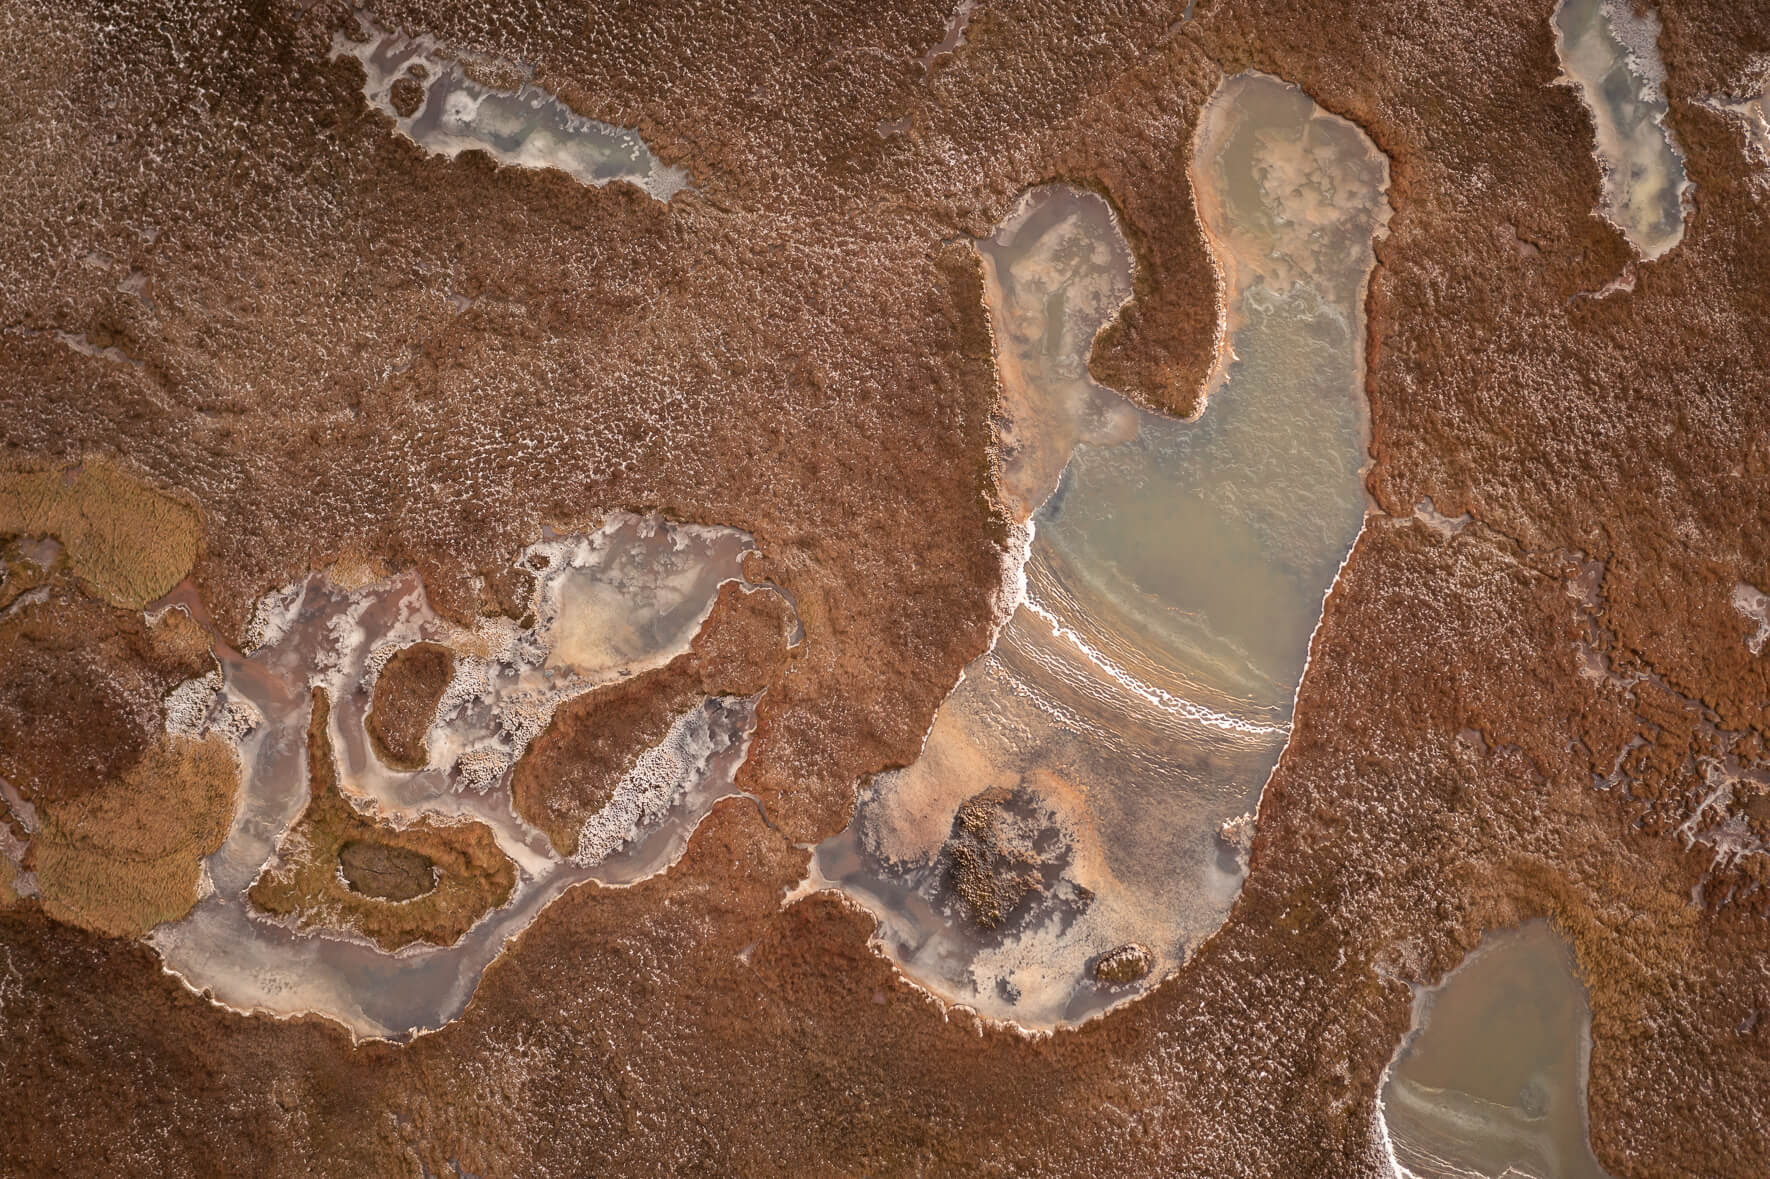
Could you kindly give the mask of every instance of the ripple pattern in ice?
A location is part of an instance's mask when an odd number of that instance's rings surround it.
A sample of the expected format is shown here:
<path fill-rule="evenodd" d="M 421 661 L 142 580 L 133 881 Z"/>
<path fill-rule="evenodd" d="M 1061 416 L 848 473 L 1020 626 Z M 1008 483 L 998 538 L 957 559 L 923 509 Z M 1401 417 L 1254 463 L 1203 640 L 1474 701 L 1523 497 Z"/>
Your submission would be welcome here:
<path fill-rule="evenodd" d="M 1605 1179 L 1590 1147 L 1586 1102 L 1591 1014 L 1568 947 L 1541 921 L 1492 935 L 1436 988 L 1417 993 L 1414 1025 L 1386 1074 L 1380 1107 L 1391 1152 L 1402 1174 L 1421 1179 Z"/>
<path fill-rule="evenodd" d="M 1028 1026 L 1075 1022 L 1155 983 L 1223 921 L 1241 885 L 1253 808 L 1288 736 L 1291 706 L 1324 597 L 1363 521 L 1369 415 L 1362 387 L 1363 291 L 1386 210 L 1387 163 L 1355 126 L 1324 113 L 1300 90 L 1261 75 L 1229 79 L 1204 111 L 1193 171 L 1202 220 L 1227 285 L 1225 349 L 1204 416 L 1188 423 L 1141 411 L 1087 376 L 1092 341 L 1131 293 L 1131 256 L 1104 200 L 1060 185 L 1032 191 L 990 239 L 980 243 L 1004 397 L 1002 495 L 1028 521 L 1024 560 L 1010 578 L 1004 626 L 940 708 L 918 762 L 867 784 L 850 828 L 818 849 L 809 886 L 836 885 L 879 916 L 879 942 L 914 979 L 946 998 Z"/>

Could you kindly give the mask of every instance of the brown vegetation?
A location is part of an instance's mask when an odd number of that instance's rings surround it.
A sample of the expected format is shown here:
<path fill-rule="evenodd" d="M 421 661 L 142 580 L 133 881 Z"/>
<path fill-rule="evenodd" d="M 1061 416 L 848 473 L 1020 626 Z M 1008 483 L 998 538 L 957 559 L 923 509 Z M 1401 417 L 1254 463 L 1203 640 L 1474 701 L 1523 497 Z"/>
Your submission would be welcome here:
<path fill-rule="evenodd" d="M 163 698 L 177 684 L 213 668 L 206 635 L 181 611 L 169 611 L 151 628 L 136 614 L 98 604 L 58 582 L 44 599 L 0 616 L 0 777 L 14 786 L 33 816 L 9 815 L 15 830 L 30 837 L 23 867 L 34 871 L 45 909 L 59 919 L 111 935 L 134 935 L 186 913 L 198 898 L 201 860 L 220 846 L 231 822 L 240 767 L 231 745 L 217 736 L 201 740 L 166 734 Z"/>
<path fill-rule="evenodd" d="M 718 806 L 670 874 L 626 890 L 572 889 L 491 969 L 462 1020 L 395 1053 L 312 1023 L 237 1018 L 180 989 L 147 949 L 58 925 L 29 903 L 0 912 L 7 1045 L 0 1166 L 213 1173 L 941 1173 L 1382 1176 L 1377 1081 L 1411 1014 L 1407 982 L 1434 980 L 1492 927 L 1540 913 L 1570 936 L 1593 996 L 1592 1137 L 1612 1175 L 1761 1175 L 1770 1152 L 1769 926 L 1706 845 L 1683 842 L 1706 724 L 1763 740 L 1770 672 L 1725 599 L 1736 579 L 1770 585 L 1764 268 L 1770 225 L 1741 126 L 1693 99 L 1747 92 L 1770 42 L 1759 4 L 1659 0 L 1671 117 L 1697 188 L 1685 242 L 1600 300 L 1631 255 L 1601 218 L 1590 119 L 1559 75 L 1546 2 L 1458 5 L 1242 0 L 1084 5 L 983 0 L 957 52 L 920 67 L 952 12 L 946 0 L 805 10 L 759 3 L 477 4 L 395 0 L 377 18 L 485 56 L 534 63 L 537 80 L 588 114 L 633 126 L 696 183 L 665 206 L 628 187 L 425 156 L 363 107 L 356 64 L 325 59 L 345 6 L 17 5 L 0 28 L 8 74 L 8 184 L 0 187 L 0 454 L 36 470 L 107 452 L 201 501 L 210 532 L 195 575 L 226 630 L 239 634 L 258 594 L 350 550 L 417 567 L 454 617 L 521 606 L 509 561 L 541 523 L 631 506 L 748 528 L 768 557 L 756 572 L 793 592 L 807 636 L 766 694 L 740 800 Z M 803 844 L 840 829 L 861 776 L 914 757 L 934 707 L 986 640 L 1003 530 L 988 488 L 992 370 L 967 235 L 987 231 L 1026 186 L 1060 175 L 1105 189 L 1138 252 L 1137 302 L 1097 347 L 1095 374 L 1153 404 L 1184 408 L 1210 361 L 1215 289 L 1184 175 L 1196 113 L 1222 73 L 1252 67 L 1279 74 L 1362 127 L 1391 158 L 1395 212 L 1370 290 L 1367 358 L 1381 519 L 1362 536 L 1316 637 L 1291 744 L 1262 802 L 1249 879 L 1231 920 L 1153 993 L 1082 1028 L 1035 1041 L 940 1010 L 866 945 L 872 922 L 831 895 L 780 905 L 805 872 Z M 62 740 L 80 765 L 120 776 L 146 747 L 104 686 L 79 680 L 32 742 Z M 1594 619 L 1568 592 L 1580 560 L 1603 562 L 1596 643 L 1624 683 L 1583 675 Z M 1475 522 L 1446 538 L 1409 520 L 1423 497 Z M 56 332 L 115 342 L 137 365 L 70 348 Z M 1627 782 L 1597 789 L 1633 736 Z"/>
<path fill-rule="evenodd" d="M 309 804 L 284 837 L 276 855 L 249 889 L 249 901 L 264 912 L 293 918 L 298 929 L 328 928 L 353 932 L 390 951 L 419 942 L 452 945 L 484 914 L 508 901 L 515 884 L 515 869 L 483 822 L 443 823 L 424 820 L 400 828 L 379 824 L 361 815 L 339 790 L 329 734 L 329 702 L 323 690 L 315 688 L 308 732 Z"/>
<path fill-rule="evenodd" d="M 423 767 L 427 760 L 426 737 L 434 719 L 436 708 L 454 673 L 454 654 L 448 647 L 432 642 L 416 642 L 391 655 L 375 681 L 371 706 L 363 721 L 376 753 L 386 765 L 412 771 Z"/>
<path fill-rule="evenodd" d="M 201 521 L 194 509 L 107 462 L 95 461 L 74 468 L 0 473 L 0 535 L 52 536 L 63 545 L 70 571 L 99 596 L 115 605 L 138 609 L 169 592 L 192 570 L 202 541 Z"/>

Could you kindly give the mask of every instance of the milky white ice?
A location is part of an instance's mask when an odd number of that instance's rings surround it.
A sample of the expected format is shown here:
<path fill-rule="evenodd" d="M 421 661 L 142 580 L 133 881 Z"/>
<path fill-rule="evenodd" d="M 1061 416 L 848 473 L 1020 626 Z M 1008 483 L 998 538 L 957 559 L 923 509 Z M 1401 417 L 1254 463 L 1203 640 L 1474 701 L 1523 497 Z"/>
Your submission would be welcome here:
<path fill-rule="evenodd" d="M 238 742 L 245 769 L 237 813 L 225 844 L 206 864 L 214 889 L 185 919 L 159 927 L 149 938 L 170 971 L 227 1006 L 282 1015 L 310 1012 L 333 1018 L 359 1036 L 399 1038 L 440 1026 L 463 1010 L 487 964 L 561 892 L 580 881 L 629 884 L 674 864 L 694 828 L 719 798 L 731 796 L 753 724 L 755 698 L 707 698 L 684 713 L 616 788 L 610 805 L 587 820 L 579 855 L 567 861 L 515 814 L 508 786 L 511 768 L 565 699 L 657 666 L 686 651 L 726 580 L 737 580 L 750 540 L 738 531 L 618 514 L 593 534 L 546 538 L 525 551 L 519 564 L 535 576 L 532 628 L 499 618 L 465 631 L 435 614 L 414 574 L 351 590 L 316 576 L 265 599 L 256 630 L 263 643 L 248 654 L 222 650 L 223 673 L 193 681 L 172 693 L 168 726 L 189 734 L 219 732 Z M 308 801 L 305 753 L 311 689 L 318 686 L 333 700 L 329 734 L 341 789 L 359 810 L 394 825 L 425 818 L 485 822 L 518 871 L 514 895 L 450 947 L 412 946 L 392 955 L 344 933 L 300 934 L 255 912 L 246 893 Z M 425 767 L 411 773 L 390 769 L 374 755 L 363 724 L 375 677 L 394 651 L 418 640 L 443 643 L 455 652 L 455 673 L 436 710 Z"/>
<path fill-rule="evenodd" d="M 1770 595 L 1745 582 L 1735 584 L 1730 597 L 1730 603 L 1736 611 L 1755 627 L 1745 640 L 1748 650 L 1755 656 L 1763 651 L 1766 641 L 1770 639 Z"/>
<path fill-rule="evenodd" d="M 1221 352 L 1203 416 L 1191 423 L 1140 410 L 1087 373 L 1094 340 L 1131 296 L 1133 260 L 1110 209 L 1099 197 L 1059 185 L 1033 190 L 980 248 L 1002 392 L 1000 493 L 1024 530 L 1003 585 L 1001 629 L 942 704 L 916 763 L 866 783 L 851 827 L 819 848 L 806 888 L 837 886 L 879 917 L 878 943 L 914 980 L 943 998 L 1027 1027 L 1075 1023 L 1159 981 L 1226 917 L 1245 874 L 1250 815 L 1289 735 L 1291 709 L 1323 600 L 1364 520 L 1368 417 L 1362 382 L 1363 290 L 1387 210 L 1387 163 L 1355 126 L 1326 114 L 1298 89 L 1261 75 L 1230 79 L 1204 110 L 1193 167 L 1202 220 L 1226 287 Z M 1110 960 L 1151 964 L 1142 980 L 1099 979 L 1095 966 Z"/>
<path fill-rule="evenodd" d="M 687 170 L 663 165 L 635 131 L 579 116 L 548 92 L 527 82 L 514 90 L 494 89 L 468 78 L 462 57 L 445 52 L 432 37 L 410 38 L 358 17 L 369 33 L 367 40 L 357 41 L 335 33 L 331 58 L 353 57 L 365 69 L 364 96 L 373 107 L 392 118 L 400 132 L 428 151 L 451 158 L 467 150 L 483 150 L 503 163 L 530 168 L 556 168 L 587 184 L 600 186 L 613 181 L 629 182 L 665 202 L 688 185 Z M 411 114 L 401 114 L 395 102 L 394 86 L 404 76 L 420 88 L 423 102 Z"/>
<path fill-rule="evenodd" d="M 1657 259 L 1682 240 L 1685 222 L 1685 196 L 1689 187 L 1680 153 L 1666 121 L 1668 106 L 1664 91 L 1665 70 L 1658 50 L 1659 20 L 1651 7 L 1636 7 L 1636 0 L 1559 0 L 1553 16 L 1557 47 L 1565 70 L 1562 81 L 1574 83 L 1592 116 L 1603 179 L 1603 215 L 1618 227 L 1645 260 Z"/>
<path fill-rule="evenodd" d="M 1753 167 L 1760 192 L 1765 186 L 1766 175 L 1770 173 L 1770 61 L 1759 59 L 1755 68 L 1760 80 L 1745 98 L 1732 99 L 1723 97 L 1705 99 L 1707 105 L 1737 117 L 1743 122 L 1747 139 L 1746 152 L 1748 161 Z"/>

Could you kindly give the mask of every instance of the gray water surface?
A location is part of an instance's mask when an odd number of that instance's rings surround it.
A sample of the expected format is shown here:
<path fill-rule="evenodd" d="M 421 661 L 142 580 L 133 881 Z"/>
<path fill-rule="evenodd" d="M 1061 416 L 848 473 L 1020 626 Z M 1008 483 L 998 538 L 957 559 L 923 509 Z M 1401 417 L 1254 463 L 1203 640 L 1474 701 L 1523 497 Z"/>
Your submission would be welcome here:
<path fill-rule="evenodd" d="M 1415 1002 L 1415 1023 L 1387 1073 L 1380 1104 L 1392 1151 L 1403 1174 L 1425 1179 L 1605 1179 L 1589 1142 L 1586 1089 L 1590 1050 L 1590 1009 L 1569 948 L 1546 923 L 1539 921 L 1492 935 L 1436 988 L 1420 991 Z"/>

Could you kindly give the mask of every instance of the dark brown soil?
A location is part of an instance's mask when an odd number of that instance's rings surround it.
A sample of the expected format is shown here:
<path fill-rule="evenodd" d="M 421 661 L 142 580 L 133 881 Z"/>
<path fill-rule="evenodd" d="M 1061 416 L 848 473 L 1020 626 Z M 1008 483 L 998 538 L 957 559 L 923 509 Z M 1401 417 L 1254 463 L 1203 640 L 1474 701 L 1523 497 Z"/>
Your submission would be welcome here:
<path fill-rule="evenodd" d="M 395 111 L 402 117 L 410 117 L 418 113 L 422 106 L 425 98 L 424 88 L 420 82 L 412 78 L 402 76 L 393 82 L 390 89 L 390 101 Z"/>
<path fill-rule="evenodd" d="M 995 930 L 1023 913 L 1031 899 L 1055 882 L 1070 853 L 1049 825 L 1050 816 L 1024 813 L 1029 800 L 1007 789 L 997 788 L 975 795 L 957 809 L 949 838 L 940 852 L 946 871 L 946 884 L 964 918 L 986 930 Z M 1038 846 L 1041 834 L 1051 846 Z"/>
<path fill-rule="evenodd" d="M 1144 947 L 1134 944 L 1128 944 L 1116 948 L 1100 956 L 1093 966 L 1094 975 L 1100 981 L 1109 985 L 1125 985 L 1139 980 L 1147 976 L 1153 965 L 1153 955 Z"/>
<path fill-rule="evenodd" d="M 606 685 L 560 704 L 548 726 L 518 762 L 512 775 L 512 792 L 517 813 L 532 826 L 544 831 L 560 855 L 575 855 L 583 823 L 609 803 L 619 783 L 642 753 L 661 742 L 676 719 L 702 698 L 699 681 L 684 656 L 665 667 Z"/>
<path fill-rule="evenodd" d="M 413 850 L 370 840 L 354 840 L 344 843 L 339 850 L 340 871 L 351 888 L 368 896 L 387 901 L 406 901 L 429 893 L 437 887 L 437 872 L 430 858 Z"/>

